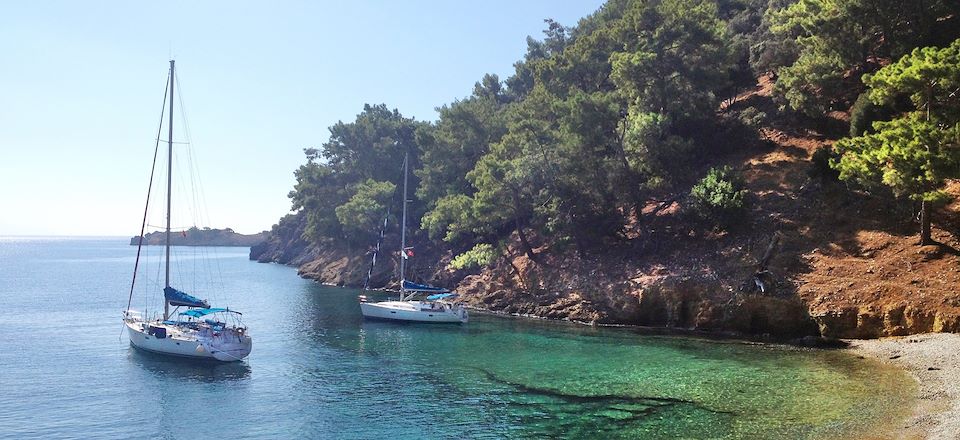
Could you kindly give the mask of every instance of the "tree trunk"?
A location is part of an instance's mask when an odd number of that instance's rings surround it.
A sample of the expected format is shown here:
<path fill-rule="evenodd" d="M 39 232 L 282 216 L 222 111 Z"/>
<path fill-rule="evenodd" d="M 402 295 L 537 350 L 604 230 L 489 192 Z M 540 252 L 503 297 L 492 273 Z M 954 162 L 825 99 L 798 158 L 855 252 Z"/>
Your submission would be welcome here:
<path fill-rule="evenodd" d="M 577 250 L 577 254 L 580 259 L 585 259 L 587 255 L 587 247 L 586 242 L 583 236 L 583 229 L 577 226 L 569 214 L 568 215 L 568 222 L 571 226 L 571 230 L 573 234 L 575 243 Z"/>
<path fill-rule="evenodd" d="M 511 186 L 514 205 L 513 216 L 515 229 L 521 242 L 524 252 L 530 259 L 536 263 L 540 263 L 539 262 L 529 242 L 523 229 L 519 213 L 523 212 L 521 208 L 522 206 L 519 188 Z"/>
<path fill-rule="evenodd" d="M 530 290 L 520 270 L 516 265 L 513 260 L 513 256 L 508 254 L 506 258 L 515 273 L 520 284 L 523 289 L 529 292 Z"/>
<path fill-rule="evenodd" d="M 760 273 L 766 271 L 768 266 L 774 255 L 775 249 L 781 238 L 779 231 L 776 231 L 773 236 L 757 266 L 757 273 Z"/>
<path fill-rule="evenodd" d="M 931 211 L 930 202 L 923 199 L 921 207 L 921 237 L 920 246 L 934 244 L 931 235 L 931 223 L 930 219 Z M 928 83 L 926 90 L 926 95 L 927 99 L 926 106 L 926 120 L 930 122 L 933 91 L 932 85 Z M 926 150 L 930 151 L 930 146 L 928 145 Z"/>
<path fill-rule="evenodd" d="M 922 201 L 920 218 L 921 224 L 921 236 L 920 245 L 930 245 L 934 243 L 931 232 L 931 223 L 930 219 L 931 211 L 930 202 L 926 200 Z"/>
<path fill-rule="evenodd" d="M 622 168 L 627 181 L 629 194 L 633 200 L 632 210 L 638 224 L 640 223 L 644 201 L 640 195 L 640 184 L 639 179 L 635 172 L 631 169 L 624 146 L 625 138 L 625 134 L 627 127 L 627 114 L 621 110 L 621 122 L 623 125 L 623 129 L 618 135 L 618 139 L 616 145 Z"/>
<path fill-rule="evenodd" d="M 519 218 L 515 218 L 515 228 L 516 230 L 525 254 L 535 263 L 539 263 L 538 259 L 531 246 L 521 225 Z"/>

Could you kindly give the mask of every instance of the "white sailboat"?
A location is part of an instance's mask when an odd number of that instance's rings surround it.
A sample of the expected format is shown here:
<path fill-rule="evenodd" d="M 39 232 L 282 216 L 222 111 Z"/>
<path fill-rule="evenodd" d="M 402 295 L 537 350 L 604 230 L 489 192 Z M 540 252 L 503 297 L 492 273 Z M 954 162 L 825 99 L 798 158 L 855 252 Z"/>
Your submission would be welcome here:
<path fill-rule="evenodd" d="M 405 262 L 408 257 L 405 236 L 405 231 L 407 207 L 407 181 L 409 152 L 404 157 L 403 172 L 404 176 L 402 206 L 400 277 L 401 281 L 401 288 L 398 301 L 367 302 L 365 294 L 360 296 L 360 306 L 362 315 L 367 318 L 397 321 L 432 323 L 466 323 L 468 319 L 468 313 L 464 306 L 456 300 L 457 294 L 453 293 L 446 289 L 420 284 L 413 283 L 405 279 Z"/>
<path fill-rule="evenodd" d="M 147 214 L 145 210 L 128 304 L 123 320 L 132 346 L 142 350 L 162 354 L 198 359 L 205 359 L 228 362 L 241 360 L 248 356 L 252 349 L 252 340 L 247 328 L 242 323 L 240 313 L 226 308 L 212 308 L 206 302 L 170 286 L 170 272 L 171 201 L 173 153 L 173 122 L 175 71 L 175 61 L 171 60 L 170 65 L 168 93 L 169 97 L 168 149 L 165 266 L 164 309 L 162 318 L 150 319 L 130 308 L 144 236 Z M 147 204 L 149 209 L 150 189 L 148 189 Z M 177 313 L 180 307 L 186 307 L 185 311 Z M 152 189 L 153 175 L 151 171 L 150 185 Z M 175 307 L 171 313 L 170 306 Z"/>

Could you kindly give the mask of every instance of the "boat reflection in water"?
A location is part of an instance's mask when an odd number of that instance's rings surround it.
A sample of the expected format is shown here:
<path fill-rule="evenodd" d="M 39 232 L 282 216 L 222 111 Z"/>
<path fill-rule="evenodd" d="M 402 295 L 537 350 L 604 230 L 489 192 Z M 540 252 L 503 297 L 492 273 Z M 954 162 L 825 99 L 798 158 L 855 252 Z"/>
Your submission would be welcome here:
<path fill-rule="evenodd" d="M 140 350 L 129 350 L 128 358 L 138 366 L 159 376 L 184 381 L 190 381 L 203 383 L 222 382 L 246 380 L 250 378 L 251 372 L 250 366 L 244 362 L 234 362 L 226 363 L 213 360 L 206 360 L 177 358 L 162 354 L 153 353 Z"/>

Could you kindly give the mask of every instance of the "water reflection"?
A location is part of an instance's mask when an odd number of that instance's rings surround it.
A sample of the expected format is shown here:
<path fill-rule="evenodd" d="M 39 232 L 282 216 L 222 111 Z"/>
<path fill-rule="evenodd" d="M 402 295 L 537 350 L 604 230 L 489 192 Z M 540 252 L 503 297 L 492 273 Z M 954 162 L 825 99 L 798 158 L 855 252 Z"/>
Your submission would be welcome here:
<path fill-rule="evenodd" d="M 139 367 L 156 374 L 162 377 L 204 383 L 226 382 L 244 380 L 250 378 L 251 368 L 246 362 L 234 362 L 226 363 L 215 361 L 197 360 L 186 358 L 178 358 L 147 352 L 131 347 L 128 358 Z"/>

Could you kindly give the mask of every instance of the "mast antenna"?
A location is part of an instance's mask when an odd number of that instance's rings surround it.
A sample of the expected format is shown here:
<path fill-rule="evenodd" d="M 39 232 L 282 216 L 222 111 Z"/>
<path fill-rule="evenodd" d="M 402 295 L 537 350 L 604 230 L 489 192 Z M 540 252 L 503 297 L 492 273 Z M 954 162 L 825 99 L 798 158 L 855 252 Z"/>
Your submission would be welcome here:
<path fill-rule="evenodd" d="M 405 150 L 404 163 L 404 176 L 403 187 L 402 210 L 401 236 L 400 275 L 401 280 L 400 299 L 402 302 L 405 298 L 403 285 L 405 280 L 405 262 L 407 257 L 406 250 L 405 230 L 406 226 L 407 204 L 407 186 L 408 178 L 409 156 L 409 150 Z"/>
<path fill-rule="evenodd" d="M 170 59 L 170 83 L 169 87 L 170 91 L 169 100 L 170 98 L 169 111 L 168 134 L 167 201 L 166 225 L 165 274 L 165 283 L 164 294 L 170 287 L 170 254 L 171 232 L 171 203 L 172 175 L 173 133 L 174 111 L 173 103 L 174 99 L 175 69 L 175 60 Z M 169 301 L 164 297 L 164 320 L 169 320 Z"/>

